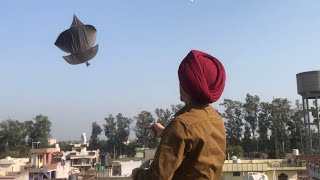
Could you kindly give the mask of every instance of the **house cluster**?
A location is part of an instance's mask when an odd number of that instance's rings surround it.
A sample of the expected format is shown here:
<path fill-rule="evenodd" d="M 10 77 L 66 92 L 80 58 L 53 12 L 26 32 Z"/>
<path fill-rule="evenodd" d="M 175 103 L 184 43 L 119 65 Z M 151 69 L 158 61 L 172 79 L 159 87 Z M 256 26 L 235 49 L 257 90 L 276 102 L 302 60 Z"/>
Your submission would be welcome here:
<path fill-rule="evenodd" d="M 86 140 L 84 134 L 82 143 L 76 144 L 70 144 L 73 150 L 64 152 L 60 151 L 59 144 L 57 144 L 55 140 L 51 139 L 48 141 L 49 145 L 54 146 L 53 148 L 38 148 L 38 143 L 33 141 L 32 147 L 29 151 L 29 158 L 14 158 L 8 157 L 4 159 L 0 160 L 0 179 L 39 180 L 44 179 L 68 179 L 74 174 L 79 174 L 82 172 L 93 171 L 96 165 L 99 160 L 99 150 L 93 150 L 91 151 L 87 150 L 88 144 Z"/>
<path fill-rule="evenodd" d="M 0 179 L 38 180 L 47 179 L 107 179 L 116 177 L 124 179 L 130 179 L 132 169 L 139 167 L 148 168 L 155 153 L 155 149 L 141 148 L 136 148 L 136 157 L 132 159 L 126 159 L 116 160 L 112 159 L 110 154 L 100 154 L 99 150 L 88 150 L 88 144 L 84 135 L 80 144 L 70 144 L 72 151 L 60 151 L 59 145 L 53 140 L 49 141 L 53 148 L 38 148 L 36 142 L 29 151 L 29 158 L 13 158 L 9 157 L 0 160 Z M 242 179 L 277 180 L 310 179 L 320 177 L 320 169 L 318 164 L 309 163 L 294 151 L 293 153 L 288 153 L 284 159 L 252 159 L 248 160 L 240 159 L 234 156 L 225 161 L 221 179 L 226 180 L 244 180 Z M 309 159 L 320 159 L 320 157 L 309 157 Z"/>

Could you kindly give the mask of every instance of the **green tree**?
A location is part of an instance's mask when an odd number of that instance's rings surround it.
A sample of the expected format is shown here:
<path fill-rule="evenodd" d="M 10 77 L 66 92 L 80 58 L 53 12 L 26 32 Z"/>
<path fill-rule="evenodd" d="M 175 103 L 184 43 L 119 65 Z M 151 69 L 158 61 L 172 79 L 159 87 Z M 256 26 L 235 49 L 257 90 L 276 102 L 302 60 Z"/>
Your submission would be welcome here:
<path fill-rule="evenodd" d="M 117 121 L 116 142 L 117 146 L 118 146 L 120 151 L 120 155 L 125 153 L 125 149 L 127 149 L 127 144 L 124 142 L 127 142 L 129 137 L 130 131 L 130 124 L 132 123 L 132 119 L 125 117 L 120 113 L 116 116 Z"/>
<path fill-rule="evenodd" d="M 271 118 L 270 124 L 271 134 L 271 139 L 274 145 L 275 154 L 275 158 L 279 158 L 283 157 L 285 152 L 290 150 L 290 142 L 288 137 L 288 133 L 286 129 L 286 126 L 292 115 L 292 112 L 290 103 L 287 99 L 277 98 L 272 101 Z"/>
<path fill-rule="evenodd" d="M 296 100 L 295 104 L 295 108 L 293 109 L 293 113 L 291 118 L 287 123 L 290 141 L 290 149 L 299 149 L 303 151 L 303 137 L 304 135 L 302 134 L 303 122 L 303 113 L 302 104 L 298 101 L 300 100 Z"/>
<path fill-rule="evenodd" d="M 99 137 L 98 137 L 101 133 L 102 132 L 102 128 L 96 123 L 98 122 L 93 122 L 92 125 L 92 131 L 90 139 L 89 148 L 90 150 L 94 150 L 99 149 Z"/>
<path fill-rule="evenodd" d="M 10 119 L 0 123 L 0 158 L 3 158 L 7 156 L 16 157 L 23 157 L 27 156 L 28 149 L 26 141 L 26 136 L 25 132 L 26 132 L 25 124 L 16 120 L 12 120 Z"/>
<path fill-rule="evenodd" d="M 116 122 L 114 117 L 111 113 L 109 116 L 105 118 L 106 124 L 104 124 L 104 131 L 106 136 L 108 140 L 108 146 L 107 151 L 109 152 L 113 152 L 113 149 L 115 145 L 116 141 L 115 138 L 116 140 L 116 129 L 117 131 Z"/>
<path fill-rule="evenodd" d="M 129 142 L 127 149 L 127 153 L 128 157 L 134 157 L 136 153 L 136 148 L 141 147 L 141 144 L 139 142 L 135 141 L 134 141 L 130 143 Z"/>
<path fill-rule="evenodd" d="M 136 116 L 134 118 L 136 122 L 136 126 L 134 130 L 137 138 L 137 142 L 143 146 L 153 148 L 157 146 L 158 142 L 156 138 L 151 137 L 150 133 L 148 129 L 150 126 L 154 121 L 154 119 L 151 113 L 147 111 L 143 111 Z"/>
<path fill-rule="evenodd" d="M 107 140 L 99 140 L 99 146 L 100 154 L 103 154 L 107 152 L 111 152 L 112 151 L 108 151 L 108 149 L 109 145 Z"/>
<path fill-rule="evenodd" d="M 227 150 L 226 148 L 227 153 L 229 153 L 230 158 L 233 156 L 235 156 L 239 158 L 242 158 L 244 154 L 244 151 L 242 147 L 240 146 L 227 146 Z"/>
<path fill-rule="evenodd" d="M 252 137 L 253 144 L 257 144 L 255 142 L 257 137 L 256 132 L 258 124 L 258 119 L 259 107 L 260 99 L 257 95 L 253 96 L 249 94 L 247 94 L 245 99 L 245 103 L 243 104 L 244 118 L 245 120 L 250 126 Z M 251 150 L 254 151 L 254 148 Z"/>
<path fill-rule="evenodd" d="M 72 149 L 71 145 L 70 144 L 74 142 L 71 141 L 59 141 L 58 143 L 61 151 L 71 151 Z"/>
<path fill-rule="evenodd" d="M 49 120 L 47 116 L 39 115 L 38 115 L 32 120 L 34 121 L 27 121 L 26 123 L 30 131 L 28 134 L 29 136 L 29 142 L 40 142 L 40 147 L 47 147 L 48 142 L 48 138 L 52 136 L 50 135 L 51 129 L 51 124 L 52 124 Z"/>
<path fill-rule="evenodd" d="M 118 113 L 115 118 L 110 114 L 106 119 L 105 117 L 106 123 L 107 124 L 104 124 L 105 135 L 107 136 L 108 140 L 108 151 L 111 152 L 116 153 L 113 155 L 117 157 L 117 156 L 122 154 L 125 150 L 127 145 L 123 143 L 129 140 L 128 139 L 130 131 L 130 125 L 132 121 L 130 118 L 125 117 L 120 113 Z"/>
<path fill-rule="evenodd" d="M 251 131 L 249 123 L 246 122 L 244 126 L 244 133 L 243 137 L 244 136 L 242 140 L 242 145 L 244 152 L 251 152 L 253 151 L 252 142 L 251 135 Z"/>
<path fill-rule="evenodd" d="M 168 109 L 165 110 L 160 108 L 161 109 L 157 108 L 155 111 L 156 115 L 158 119 L 157 122 L 161 123 L 164 126 L 168 125 L 171 120 L 173 115 L 171 111 Z"/>
<path fill-rule="evenodd" d="M 271 114 L 271 104 L 267 102 L 261 102 L 260 105 L 260 110 L 258 118 L 258 128 L 257 132 L 259 133 L 258 144 L 258 148 L 259 152 L 269 153 L 270 151 L 270 144 L 268 136 L 268 131 L 270 126 Z"/>
<path fill-rule="evenodd" d="M 242 108 L 242 103 L 238 101 L 234 101 L 229 99 L 224 99 L 223 103 L 219 104 L 221 105 L 226 109 L 222 115 L 222 116 L 225 120 L 226 135 L 227 141 L 227 146 L 234 145 L 232 146 L 236 145 L 237 146 L 241 144 L 242 128 L 243 124 L 242 119 L 243 119 Z"/>
<path fill-rule="evenodd" d="M 179 111 L 183 106 L 184 108 L 184 105 L 182 104 L 179 104 L 175 105 L 171 105 L 171 111 L 172 115 L 173 115 Z"/>

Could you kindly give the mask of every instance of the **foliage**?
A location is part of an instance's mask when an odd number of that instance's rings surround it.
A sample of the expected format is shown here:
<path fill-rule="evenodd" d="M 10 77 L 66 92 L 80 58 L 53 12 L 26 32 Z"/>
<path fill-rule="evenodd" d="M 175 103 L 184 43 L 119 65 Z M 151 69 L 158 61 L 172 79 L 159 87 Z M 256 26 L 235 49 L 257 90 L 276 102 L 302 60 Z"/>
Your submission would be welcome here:
<path fill-rule="evenodd" d="M 258 129 L 257 131 L 259 135 L 258 142 L 258 152 L 268 153 L 270 148 L 269 143 L 270 145 L 270 141 L 268 137 L 268 133 L 270 125 L 271 115 L 271 104 L 266 102 L 261 102 L 260 105 L 260 111 L 258 117 Z"/>
<path fill-rule="evenodd" d="M 93 122 L 92 125 L 92 131 L 90 139 L 89 148 L 90 150 L 94 150 L 99 149 L 100 145 L 99 147 L 99 137 L 98 137 L 101 133 L 102 132 L 102 128 L 96 123 L 98 122 Z"/>
<path fill-rule="evenodd" d="M 171 105 L 171 111 L 173 115 L 177 113 L 184 105 L 183 104 L 179 104 L 177 105 Z"/>
<path fill-rule="evenodd" d="M 72 146 L 71 148 L 70 144 L 75 142 L 72 141 L 58 141 L 59 147 L 60 147 L 60 151 L 71 151 L 72 150 Z"/>
<path fill-rule="evenodd" d="M 251 137 L 251 131 L 249 123 L 246 122 L 244 126 L 244 133 L 243 137 L 244 136 L 242 140 L 242 146 L 245 152 L 252 152 L 254 148 Z"/>
<path fill-rule="evenodd" d="M 255 142 L 257 138 L 256 133 L 257 128 L 258 124 L 258 119 L 259 107 L 260 99 L 257 95 L 253 96 L 249 94 L 247 94 L 245 99 L 245 103 L 243 105 L 243 109 L 244 119 L 248 124 L 251 130 L 251 138 L 252 144 L 256 144 Z M 255 151 L 254 148 L 252 149 L 249 150 L 251 151 Z M 251 147 L 253 147 L 252 145 Z"/>
<path fill-rule="evenodd" d="M 228 146 L 226 150 L 227 152 L 228 153 L 229 153 L 230 158 L 233 156 L 235 156 L 239 158 L 242 158 L 244 154 L 244 150 L 243 150 L 242 146 Z"/>
<path fill-rule="evenodd" d="M 108 152 L 113 152 L 116 157 L 124 152 L 126 148 L 127 144 L 124 143 L 128 141 L 128 139 L 130 131 L 130 125 L 132 121 L 132 119 L 125 117 L 120 113 L 118 113 L 115 118 L 110 114 L 106 119 L 105 117 L 106 124 L 104 124 L 104 129 L 106 137 L 107 135 L 108 141 L 108 149 L 107 147 Z"/>
<path fill-rule="evenodd" d="M 142 111 L 141 113 L 134 117 L 134 118 L 136 122 L 136 126 L 134 130 L 137 138 L 137 142 L 143 146 L 144 147 L 146 147 L 153 148 L 157 146 L 158 142 L 156 138 L 151 137 L 150 133 L 148 129 L 150 126 L 154 121 L 154 119 L 151 113 L 147 111 Z"/>
<path fill-rule="evenodd" d="M 17 120 L 13 120 L 9 119 L 1 122 L 0 125 L 0 158 L 5 158 L 6 156 L 10 156 L 16 158 L 21 157 L 25 157 L 28 155 L 28 151 L 32 144 L 32 142 L 39 141 L 42 148 L 47 146 L 48 139 L 50 136 L 51 126 L 51 122 L 49 121 L 47 116 L 38 115 L 32 120 L 34 121 L 29 121 L 21 122 Z"/>
<path fill-rule="evenodd" d="M 26 130 L 23 122 L 20 122 L 16 120 L 12 120 L 10 119 L 0 123 L 0 149 L 1 157 L 4 158 L 4 156 L 19 157 L 26 155 L 27 155 L 27 144 L 25 138 L 26 140 Z"/>
<path fill-rule="evenodd" d="M 288 122 L 290 119 L 292 111 L 291 108 L 290 103 L 287 99 L 277 98 L 272 101 L 272 103 L 270 127 L 272 139 L 271 143 L 274 143 L 275 157 L 275 158 L 279 158 L 284 156 L 285 152 L 289 150 L 288 146 L 284 146 L 289 144 L 288 140 L 288 135 L 286 130 L 286 126 Z"/>
<path fill-rule="evenodd" d="M 303 127 L 303 112 L 301 102 L 300 104 L 299 100 L 296 100 L 292 115 L 290 119 L 287 123 L 287 129 L 289 134 L 288 135 L 290 139 L 290 149 L 302 149 L 301 153 L 302 151 L 303 153 L 303 146 L 304 142 L 303 135 L 303 131 L 301 127 Z"/>
<path fill-rule="evenodd" d="M 256 95 L 254 96 L 247 94 L 244 102 L 228 99 L 224 99 L 220 105 L 225 109 L 220 113 L 225 122 L 227 145 L 227 152 L 242 158 L 243 154 L 253 154 L 257 152 L 268 153 L 270 158 L 282 158 L 286 152 L 291 152 L 291 149 L 298 149 L 303 152 L 304 141 L 303 118 L 303 111 L 301 103 L 297 100 L 293 107 L 288 99 L 280 98 L 275 98 L 270 102 L 260 102 L 260 98 Z M 155 110 L 156 120 L 149 111 L 143 111 L 133 117 L 135 124 L 134 130 L 136 137 L 136 141 L 128 143 L 130 131 L 131 118 L 125 117 L 119 112 L 115 117 L 111 114 L 105 118 L 105 124 L 103 124 L 103 129 L 95 122 L 92 123 L 92 131 L 89 145 L 89 149 L 100 149 L 101 152 L 111 152 L 116 157 L 122 154 L 126 154 L 129 156 L 135 156 L 135 147 L 148 147 L 153 148 L 158 145 L 158 140 L 151 137 L 148 128 L 155 120 L 161 123 L 165 126 L 170 122 L 176 112 L 184 106 L 179 104 L 166 109 L 156 108 Z M 0 159 L 7 156 L 16 157 L 26 157 L 33 142 L 40 142 L 40 147 L 46 147 L 48 138 L 50 137 L 51 123 L 47 116 L 37 115 L 34 119 L 22 122 L 10 119 L 0 122 Z M 70 151 L 71 147 L 69 145 L 72 141 L 59 141 L 61 151 Z M 100 140 L 99 136 L 103 130 L 108 140 Z"/>
<path fill-rule="evenodd" d="M 33 142 L 40 142 L 40 146 L 38 147 L 47 147 L 48 142 L 48 138 L 52 136 L 50 135 L 51 129 L 51 123 L 48 118 L 47 116 L 39 115 L 37 115 L 34 119 L 33 117 L 33 121 L 28 121 L 26 122 L 28 125 L 29 130 L 27 130 L 31 133 L 28 133 L 29 138 L 28 139 L 29 144 Z"/>
<path fill-rule="evenodd" d="M 155 112 L 157 116 L 158 120 L 156 121 L 162 124 L 164 126 L 168 125 L 171 120 L 173 116 L 172 112 L 168 109 L 165 110 L 160 108 L 161 109 L 157 108 L 156 108 Z"/>
<path fill-rule="evenodd" d="M 110 148 L 112 148 L 116 141 L 115 138 L 116 140 L 116 132 L 117 128 L 116 127 L 116 123 L 115 119 L 111 113 L 109 116 L 105 118 L 106 124 L 102 125 L 104 126 L 104 130 L 105 134 L 108 139 L 108 144 L 110 144 L 108 149 L 110 153 L 111 152 L 112 152 Z"/>
<path fill-rule="evenodd" d="M 224 117 L 226 121 L 225 124 L 226 130 L 227 146 L 232 145 L 240 145 L 241 143 L 242 128 L 243 124 L 242 120 L 243 118 L 242 107 L 242 103 L 238 101 L 234 101 L 229 99 L 224 99 L 223 103 L 219 104 L 223 106 L 224 106 L 225 110 L 223 114 L 222 113 L 222 117 Z"/>

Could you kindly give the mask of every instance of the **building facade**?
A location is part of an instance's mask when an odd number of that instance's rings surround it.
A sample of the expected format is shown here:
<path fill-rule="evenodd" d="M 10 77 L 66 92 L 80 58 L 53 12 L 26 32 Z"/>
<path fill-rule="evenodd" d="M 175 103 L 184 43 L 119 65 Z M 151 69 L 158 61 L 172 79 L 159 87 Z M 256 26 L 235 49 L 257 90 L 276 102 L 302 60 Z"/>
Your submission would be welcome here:
<path fill-rule="evenodd" d="M 222 180 L 242 180 L 246 177 L 251 176 L 252 177 L 259 174 L 262 176 L 266 176 L 269 180 L 282 180 L 299 179 L 298 175 L 298 171 L 306 170 L 306 163 L 302 162 L 296 165 L 288 164 L 288 161 L 283 159 L 261 159 L 257 160 L 246 160 L 236 161 L 226 160 L 223 166 L 222 175 Z"/>

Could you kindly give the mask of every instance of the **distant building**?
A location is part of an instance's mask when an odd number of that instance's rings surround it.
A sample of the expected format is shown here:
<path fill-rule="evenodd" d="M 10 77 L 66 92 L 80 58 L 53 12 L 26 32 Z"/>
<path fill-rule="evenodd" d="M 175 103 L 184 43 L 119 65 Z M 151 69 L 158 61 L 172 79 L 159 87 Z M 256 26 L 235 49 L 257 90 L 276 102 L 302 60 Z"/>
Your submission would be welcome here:
<path fill-rule="evenodd" d="M 136 148 L 135 151 L 136 151 L 135 158 L 142 159 L 142 163 L 143 163 L 151 159 L 153 159 L 156 151 L 156 149 L 142 148 Z"/>
<path fill-rule="evenodd" d="M 295 165 L 289 164 L 287 160 L 283 159 L 266 159 L 248 160 L 244 160 L 235 159 L 231 160 L 226 160 L 223 166 L 222 173 L 222 180 L 242 180 L 246 177 L 250 176 L 254 177 L 255 176 L 265 176 L 269 179 L 285 180 L 292 179 L 299 179 L 298 175 L 298 171 L 306 170 L 306 164 L 303 160 L 301 163 Z"/>
<path fill-rule="evenodd" d="M 22 172 L 8 172 L 4 175 L 0 175 L 0 180 L 25 180 L 29 179 L 29 175 L 28 172 L 24 171 Z"/>
<path fill-rule="evenodd" d="M 71 151 L 63 152 L 60 151 L 59 144 L 55 144 L 56 140 L 54 139 L 48 140 L 49 148 L 39 148 L 39 142 L 32 142 L 32 146 L 29 152 L 29 158 L 13 158 L 9 157 L 0 160 L 0 179 L 6 179 L 25 180 L 27 179 L 32 180 L 55 179 L 66 179 L 74 177 L 78 177 L 84 179 L 96 176 L 97 171 L 102 172 L 99 174 L 103 175 L 103 168 L 99 160 L 99 150 L 87 151 L 88 144 L 85 135 L 86 134 L 82 134 L 82 143 L 78 144 L 71 144 L 72 149 Z M 104 165 L 112 164 L 110 154 L 106 154 L 104 158 Z M 99 169 L 97 165 L 99 163 L 100 167 Z"/>
<path fill-rule="evenodd" d="M 52 138 L 48 139 L 48 145 L 51 146 L 56 144 L 57 142 L 57 140 Z"/>
<path fill-rule="evenodd" d="M 0 162 L 0 175 L 5 173 L 8 172 L 19 172 L 23 171 L 26 164 L 28 163 L 29 159 L 30 158 L 16 158 L 6 157 L 5 159 L 1 159 Z"/>
<path fill-rule="evenodd" d="M 32 146 L 32 149 L 29 150 L 29 161 L 24 169 L 29 172 L 29 180 L 33 180 L 38 179 L 36 180 L 49 179 L 63 179 L 68 178 L 69 170 L 70 172 L 70 162 L 66 162 L 64 156 L 65 156 L 63 152 L 61 152 L 58 144 L 55 144 L 55 148 L 35 148 L 39 146 Z"/>
<path fill-rule="evenodd" d="M 122 161 L 120 162 L 121 168 L 121 176 L 126 177 L 130 177 L 132 174 L 132 170 L 141 166 L 142 164 L 142 162 L 140 161 L 134 161 L 130 160 L 132 161 Z"/>
<path fill-rule="evenodd" d="M 56 164 L 52 164 L 52 153 L 57 152 L 55 151 L 60 151 L 60 149 L 52 148 L 44 148 L 36 149 L 32 148 L 29 152 L 30 161 L 27 165 L 25 169 L 29 171 L 29 179 L 42 179 L 47 178 L 49 179 L 56 178 Z"/>
<path fill-rule="evenodd" d="M 72 150 L 70 151 L 66 151 L 66 159 L 71 161 L 71 167 L 77 168 L 81 171 L 85 171 L 90 169 L 94 169 L 95 168 L 97 163 L 99 160 L 99 150 L 95 150 L 89 151 L 87 150 L 88 144 L 84 134 L 83 133 L 82 138 L 83 142 L 80 144 L 71 144 Z"/>
<path fill-rule="evenodd" d="M 5 179 L 10 180 L 8 179 L 22 180 L 29 179 L 29 173 L 24 170 L 25 166 L 29 160 L 29 158 L 16 158 L 6 157 L 5 159 L 1 159 L 0 162 L 0 179 Z"/>
<path fill-rule="evenodd" d="M 144 152 L 146 148 L 136 148 L 135 151 L 136 152 L 135 155 L 136 158 L 144 158 Z"/>

